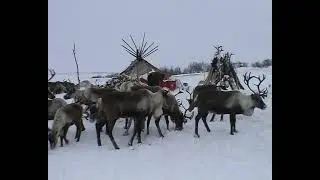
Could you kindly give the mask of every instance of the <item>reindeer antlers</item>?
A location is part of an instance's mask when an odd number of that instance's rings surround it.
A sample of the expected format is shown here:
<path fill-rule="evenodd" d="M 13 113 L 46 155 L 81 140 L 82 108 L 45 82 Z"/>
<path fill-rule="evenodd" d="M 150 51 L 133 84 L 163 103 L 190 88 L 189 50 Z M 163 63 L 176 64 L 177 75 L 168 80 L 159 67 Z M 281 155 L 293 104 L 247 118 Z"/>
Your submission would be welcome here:
<path fill-rule="evenodd" d="M 191 93 L 187 90 L 185 91 L 189 94 L 190 98 L 188 99 L 192 99 L 192 93 Z"/>
<path fill-rule="evenodd" d="M 244 82 L 253 93 L 257 94 L 263 98 L 267 97 L 268 90 L 266 89 L 268 88 L 266 88 L 262 90 L 260 90 L 260 86 L 262 82 L 266 79 L 266 77 L 263 73 L 262 80 L 260 76 L 256 77 L 258 76 L 251 76 L 251 71 L 247 77 L 247 71 L 244 75 Z M 251 89 L 250 85 L 249 87 L 249 81 L 253 78 L 255 78 L 259 80 L 259 83 L 254 85 L 257 87 L 258 91 L 258 93 L 257 93 Z"/>
<path fill-rule="evenodd" d="M 56 75 L 55 71 L 52 69 L 48 68 L 48 70 L 50 74 L 51 77 L 47 80 L 49 81 Z"/>
<path fill-rule="evenodd" d="M 194 112 L 192 112 L 191 116 L 187 116 L 186 114 L 188 110 L 188 108 L 185 108 L 180 99 L 177 99 L 178 102 L 178 106 L 183 108 L 185 110 L 183 114 L 183 117 L 186 118 L 190 119 L 191 120 L 193 118 L 194 114 Z M 188 90 L 185 91 L 189 94 L 190 98 L 191 99 L 186 99 L 189 101 L 190 100 L 191 101 L 192 96 L 192 92 L 191 94 Z M 183 93 L 181 91 L 177 94 L 180 94 L 180 92 Z M 187 122 L 187 120 L 186 120 L 183 122 Z"/>
<path fill-rule="evenodd" d="M 194 112 L 192 112 L 191 116 L 187 116 L 186 113 L 188 110 L 188 109 L 184 107 L 184 106 L 180 100 L 181 99 L 176 100 L 178 101 L 178 106 L 183 108 L 185 110 L 183 114 L 183 117 L 186 118 L 190 119 L 191 120 L 193 118 L 194 114 Z M 187 121 L 186 119 L 185 122 Z"/>
<path fill-rule="evenodd" d="M 174 95 L 175 97 L 179 94 L 183 93 L 180 89 L 178 93 Z"/>

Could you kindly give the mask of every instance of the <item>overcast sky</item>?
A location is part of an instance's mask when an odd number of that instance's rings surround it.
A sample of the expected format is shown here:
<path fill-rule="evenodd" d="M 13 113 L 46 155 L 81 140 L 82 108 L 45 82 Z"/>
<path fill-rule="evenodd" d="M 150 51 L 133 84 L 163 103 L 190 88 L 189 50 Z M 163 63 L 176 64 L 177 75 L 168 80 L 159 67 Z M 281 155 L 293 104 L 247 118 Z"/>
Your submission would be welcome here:
<path fill-rule="evenodd" d="M 48 63 L 50 68 L 54 68 L 58 72 L 76 72 L 72 51 L 73 45 L 75 41 L 80 72 L 119 72 L 125 69 L 134 58 L 121 47 L 122 39 L 130 40 L 129 34 L 140 44 L 145 31 L 146 39 L 150 43 L 154 41 L 159 47 L 158 51 L 146 58 L 151 63 L 158 67 L 165 66 L 180 66 L 184 68 L 192 61 L 200 61 L 209 62 L 215 51 L 212 45 L 222 45 L 226 51 L 230 51 L 235 54 L 232 61 L 250 62 L 272 58 L 272 0 L 266 0 L 149 0 L 118 0 L 114 1 L 100 0 L 48 0 Z"/>

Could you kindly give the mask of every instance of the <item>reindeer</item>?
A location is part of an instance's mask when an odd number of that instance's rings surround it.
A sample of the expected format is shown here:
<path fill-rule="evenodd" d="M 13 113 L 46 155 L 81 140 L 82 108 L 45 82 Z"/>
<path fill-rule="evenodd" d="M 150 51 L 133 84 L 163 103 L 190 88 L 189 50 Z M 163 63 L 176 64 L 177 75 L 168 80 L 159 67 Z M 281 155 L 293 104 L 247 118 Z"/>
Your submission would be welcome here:
<path fill-rule="evenodd" d="M 75 136 L 76 142 L 79 142 L 81 134 L 82 133 L 80 132 L 85 130 L 82 119 L 82 113 L 83 109 L 81 105 L 76 103 L 72 103 L 60 108 L 59 108 L 55 115 L 51 130 L 50 138 L 53 139 L 53 142 L 50 142 L 50 146 L 52 150 L 56 146 L 58 139 L 59 136 L 60 138 L 60 146 L 63 147 L 63 139 L 67 145 L 69 142 L 66 138 L 67 133 L 70 126 L 74 124 L 77 128 L 76 134 Z"/>
<path fill-rule="evenodd" d="M 81 81 L 79 86 L 81 90 L 81 88 L 82 88 L 86 89 L 92 87 L 93 87 L 93 85 L 90 81 L 86 80 L 82 81 Z"/>
<path fill-rule="evenodd" d="M 244 81 L 253 94 L 247 95 L 239 91 L 228 91 L 204 90 L 198 93 L 188 110 L 191 111 L 196 107 L 198 107 L 198 113 L 195 119 L 195 137 L 201 137 L 198 133 L 198 124 L 201 117 L 202 119 L 207 131 L 210 132 L 210 129 L 206 121 L 206 117 L 209 111 L 222 114 L 230 114 L 230 134 L 233 135 L 237 133 L 236 126 L 236 114 L 242 114 L 246 116 L 252 116 L 255 108 L 258 108 L 263 110 L 267 107 L 263 100 L 267 95 L 267 88 L 263 90 L 260 90 L 260 84 L 266 79 L 264 74 L 262 80 L 259 75 L 259 77 L 251 76 L 251 72 L 247 77 L 247 72 L 244 76 Z M 258 92 L 253 91 L 249 85 L 249 81 L 253 78 L 259 79 L 259 83 L 255 85 L 257 86 Z"/>
<path fill-rule="evenodd" d="M 50 79 L 49 77 L 48 82 L 56 75 L 55 71 L 52 69 L 48 69 L 48 70 L 50 74 Z M 48 86 L 48 98 L 53 99 L 55 99 L 55 96 L 50 90 Z"/>
<path fill-rule="evenodd" d="M 164 137 L 160 129 L 159 124 L 160 119 L 163 112 L 162 110 L 163 106 L 166 106 L 165 97 L 169 91 L 160 91 L 153 93 L 146 89 L 139 89 L 141 90 L 130 92 L 112 92 L 105 95 L 101 98 L 99 98 L 96 105 L 98 110 L 96 123 L 96 127 L 97 139 L 98 146 L 101 146 L 100 131 L 103 125 L 107 124 L 107 133 L 115 149 L 120 149 L 116 143 L 112 134 L 112 131 L 117 120 L 122 117 L 134 117 L 135 121 L 134 128 L 134 132 L 128 144 L 130 146 L 132 146 L 132 143 L 135 136 L 138 132 L 138 143 L 141 143 L 141 130 L 142 124 L 145 120 L 145 116 L 152 114 L 155 119 L 155 122 L 160 136 Z"/>
<path fill-rule="evenodd" d="M 199 85 L 194 88 L 193 93 L 188 92 L 190 91 L 185 91 L 189 94 L 190 98 L 188 99 L 187 100 L 189 104 L 190 106 L 193 100 L 198 94 L 200 91 L 210 89 L 219 91 L 223 90 L 227 90 L 227 87 L 223 85 Z M 214 118 L 216 113 L 212 112 L 213 114 L 211 119 L 210 122 L 214 121 Z M 221 121 L 223 121 L 223 114 L 221 114 L 220 122 Z M 191 97 L 192 95 L 192 99 Z"/>
<path fill-rule="evenodd" d="M 140 85 L 140 83 L 129 79 L 130 77 L 126 75 L 123 74 L 122 77 L 124 77 L 126 81 L 122 82 L 119 87 L 117 87 L 115 88 L 121 92 L 130 92 L 132 87 L 135 86 Z M 129 120 L 127 117 L 125 120 L 125 124 L 124 129 L 128 130 L 126 129 L 128 129 L 128 124 Z"/>
<path fill-rule="evenodd" d="M 183 128 L 183 124 L 184 118 L 191 118 L 189 117 L 188 117 L 180 111 L 178 102 L 177 101 L 175 97 L 177 95 L 183 92 L 181 92 L 181 91 L 175 95 L 167 94 L 167 97 L 166 95 L 165 99 L 167 106 L 167 108 L 163 108 L 163 114 L 165 118 L 167 127 L 167 130 L 169 130 L 169 115 L 171 121 L 176 124 L 175 130 L 180 130 L 180 132 Z M 163 90 L 160 86 L 143 86 L 139 85 L 137 86 L 133 86 L 131 89 L 131 91 L 136 91 L 142 89 L 147 89 L 154 93 Z M 131 117 L 126 124 L 128 124 L 127 128 L 124 134 L 125 136 L 129 134 L 128 131 L 131 125 L 132 119 Z M 147 136 L 149 133 L 149 127 L 152 114 L 150 114 L 148 115 L 147 124 Z"/>
<path fill-rule="evenodd" d="M 56 113 L 58 109 L 67 105 L 67 103 L 64 99 L 58 98 L 54 98 L 56 99 L 48 99 L 48 120 L 53 120 Z"/>
<path fill-rule="evenodd" d="M 88 121 L 88 117 L 92 119 L 93 119 L 96 112 L 95 106 L 95 102 L 96 104 L 98 98 L 100 98 L 105 94 L 111 92 L 117 91 L 117 90 L 110 88 L 100 88 L 92 87 L 82 90 L 76 90 L 76 92 L 70 96 L 73 98 L 74 98 L 76 103 L 87 105 L 87 107 L 84 111 L 85 115 L 86 115 L 85 117 Z M 90 114 L 89 116 L 88 111 L 89 109 Z M 106 132 L 107 134 L 107 131 Z"/>

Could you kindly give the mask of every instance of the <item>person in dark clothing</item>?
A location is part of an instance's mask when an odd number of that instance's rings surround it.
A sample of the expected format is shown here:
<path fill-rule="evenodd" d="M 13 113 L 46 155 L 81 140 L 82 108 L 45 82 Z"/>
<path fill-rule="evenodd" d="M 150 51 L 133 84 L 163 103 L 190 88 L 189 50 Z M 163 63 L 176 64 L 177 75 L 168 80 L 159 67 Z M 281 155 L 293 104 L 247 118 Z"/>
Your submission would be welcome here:
<path fill-rule="evenodd" d="M 158 86 L 160 85 L 160 81 L 163 81 L 165 78 L 166 77 L 164 73 L 160 72 L 153 72 L 149 74 L 147 78 L 148 84 L 150 86 Z"/>

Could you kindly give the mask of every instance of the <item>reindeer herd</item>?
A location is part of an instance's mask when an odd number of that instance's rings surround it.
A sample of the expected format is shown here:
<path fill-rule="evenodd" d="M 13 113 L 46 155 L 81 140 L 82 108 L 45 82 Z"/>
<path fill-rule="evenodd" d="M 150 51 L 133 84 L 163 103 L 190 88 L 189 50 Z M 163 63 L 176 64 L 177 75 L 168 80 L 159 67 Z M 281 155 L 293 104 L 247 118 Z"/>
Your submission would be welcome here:
<path fill-rule="evenodd" d="M 75 138 L 77 142 L 80 140 L 81 132 L 86 130 L 83 124 L 83 117 L 91 122 L 95 122 L 97 145 L 102 146 L 100 135 L 105 125 L 105 133 L 107 134 L 115 149 L 120 149 L 113 135 L 114 126 L 118 119 L 125 117 L 124 136 L 128 136 L 132 122 L 134 122 L 133 132 L 127 145 L 131 146 L 136 135 L 138 143 L 141 143 L 141 132 L 145 130 L 145 121 L 147 117 L 146 135 L 150 133 L 149 128 L 150 122 L 153 116 L 159 136 L 164 137 L 159 125 L 162 116 L 165 116 L 166 126 L 169 131 L 169 118 L 175 125 L 175 130 L 179 131 L 183 131 L 183 124 L 193 119 L 194 108 L 199 109 L 195 118 L 195 122 L 194 137 L 200 137 L 197 126 L 201 118 L 207 131 L 211 131 L 207 123 L 206 119 L 209 113 L 217 114 L 221 114 L 221 121 L 224 114 L 230 114 L 230 135 L 237 133 L 236 126 L 236 114 L 242 114 L 248 117 L 252 115 L 255 108 L 264 109 L 267 107 L 263 100 L 267 95 L 267 89 L 261 90 L 260 85 L 265 80 L 265 76 L 262 77 L 252 76 L 246 73 L 244 76 L 244 82 L 252 92 L 251 96 L 238 91 L 230 91 L 223 87 L 212 85 L 197 85 L 192 93 L 188 92 L 191 96 L 187 100 L 189 104 L 188 108 L 184 107 L 176 95 L 184 92 L 180 91 L 174 95 L 159 86 L 159 80 L 154 79 L 146 84 L 138 81 L 125 81 L 118 87 L 113 88 L 107 87 L 97 87 L 86 83 L 85 88 L 80 88 L 81 84 L 76 85 L 65 92 L 64 98 L 56 98 L 53 92 L 48 87 L 48 120 L 53 120 L 52 128 L 48 128 L 48 139 L 51 149 L 55 148 L 60 137 L 60 146 L 63 146 L 63 142 L 69 143 L 67 136 L 68 128 L 72 125 L 76 126 L 76 133 Z M 258 80 L 257 88 L 257 92 L 253 91 L 248 82 L 253 78 Z M 64 99 L 75 98 L 74 103 L 68 104 Z M 51 77 L 48 81 L 56 74 L 51 70 Z M 192 116 L 187 116 L 187 111 L 192 112 Z M 184 113 L 180 108 L 184 108 Z"/>

